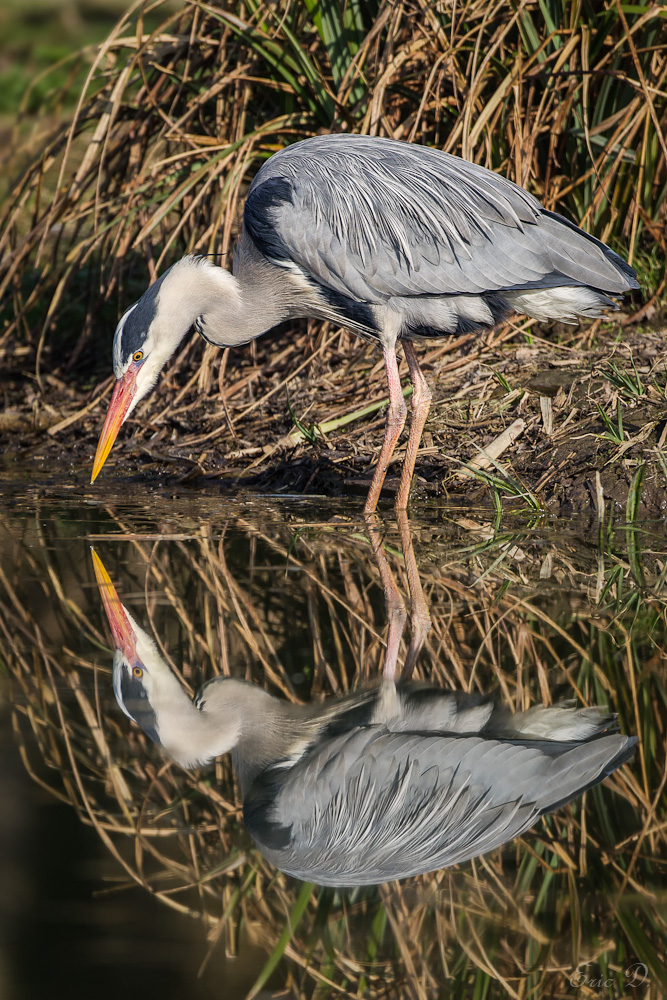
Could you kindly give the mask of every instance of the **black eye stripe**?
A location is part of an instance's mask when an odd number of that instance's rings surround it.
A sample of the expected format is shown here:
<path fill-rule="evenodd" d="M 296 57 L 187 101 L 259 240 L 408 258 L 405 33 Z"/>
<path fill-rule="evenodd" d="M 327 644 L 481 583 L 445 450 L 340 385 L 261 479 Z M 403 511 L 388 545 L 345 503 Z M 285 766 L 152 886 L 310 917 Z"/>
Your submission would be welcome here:
<path fill-rule="evenodd" d="M 120 338 L 120 354 L 121 366 L 125 366 L 137 351 L 142 350 L 151 325 L 154 320 L 158 310 L 159 293 L 163 282 L 169 273 L 167 270 L 141 297 L 134 308 L 127 317 L 122 327 L 117 333 Z"/>
<path fill-rule="evenodd" d="M 161 745 L 157 729 L 157 718 L 148 698 L 142 679 L 135 678 L 124 670 L 121 679 L 121 692 L 122 702 L 128 714 L 153 741 Z"/>

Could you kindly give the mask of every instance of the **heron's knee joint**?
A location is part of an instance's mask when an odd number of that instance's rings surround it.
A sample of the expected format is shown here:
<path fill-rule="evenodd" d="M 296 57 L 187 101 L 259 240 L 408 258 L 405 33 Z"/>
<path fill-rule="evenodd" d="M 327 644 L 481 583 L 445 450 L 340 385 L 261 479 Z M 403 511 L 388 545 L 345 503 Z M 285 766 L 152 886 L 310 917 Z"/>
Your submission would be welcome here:
<path fill-rule="evenodd" d="M 412 409 L 415 410 L 430 406 L 432 399 L 432 392 L 428 384 L 424 382 L 423 384 L 418 384 L 412 394 Z"/>
<path fill-rule="evenodd" d="M 407 414 L 407 406 L 404 399 L 401 397 L 401 401 L 394 406 L 390 406 L 387 416 L 387 424 L 392 427 L 400 426 L 402 427 L 405 422 Z"/>

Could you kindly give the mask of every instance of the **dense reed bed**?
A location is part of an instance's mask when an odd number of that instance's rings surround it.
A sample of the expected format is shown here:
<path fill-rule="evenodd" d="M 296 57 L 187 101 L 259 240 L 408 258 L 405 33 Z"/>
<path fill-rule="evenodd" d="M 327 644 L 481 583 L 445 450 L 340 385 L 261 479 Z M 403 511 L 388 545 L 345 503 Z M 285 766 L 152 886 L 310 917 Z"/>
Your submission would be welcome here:
<path fill-rule="evenodd" d="M 238 230 L 243 194 L 262 161 L 285 144 L 322 130 L 365 132 L 436 145 L 500 171 L 623 252 L 638 267 L 648 299 L 663 292 L 667 177 L 665 20 L 660 5 L 521 0 L 515 4 L 474 0 L 456 6 L 424 0 L 270 3 L 244 0 L 178 5 L 159 0 L 132 8 L 98 51 L 80 56 L 91 64 L 74 115 L 57 127 L 49 139 L 9 164 L 23 163 L 0 218 L 0 292 L 6 304 L 0 346 L 6 359 L 18 350 L 22 361 L 59 377 L 105 370 L 107 340 L 117 316 L 149 279 L 187 250 L 228 255 Z M 216 392 L 220 355 L 208 349 L 198 381 L 199 391 Z M 61 86 L 42 102 L 44 119 L 64 102 Z M 171 371 L 190 367 L 201 347 L 189 345 Z M 289 350 L 300 359 L 304 333 Z M 72 81 L 79 81 L 81 65 L 73 56 Z M 224 375 L 234 380 L 233 364 Z"/>

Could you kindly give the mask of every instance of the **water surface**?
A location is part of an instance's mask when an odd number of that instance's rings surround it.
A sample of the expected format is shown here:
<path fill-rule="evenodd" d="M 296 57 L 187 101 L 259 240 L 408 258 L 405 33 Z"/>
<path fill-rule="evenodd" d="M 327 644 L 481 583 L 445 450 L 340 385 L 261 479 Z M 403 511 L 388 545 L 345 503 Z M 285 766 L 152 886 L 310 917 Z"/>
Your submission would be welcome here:
<path fill-rule="evenodd" d="M 621 730 L 641 737 L 633 762 L 581 799 L 546 818 L 519 840 L 467 865 L 398 883 L 345 893 L 313 887 L 281 875 L 257 852 L 244 828 L 229 758 L 204 771 L 185 772 L 170 762 L 118 709 L 111 688 L 111 646 L 88 552 L 94 544 L 130 612 L 154 637 L 167 661 L 192 691 L 218 673 L 245 678 L 287 698 L 308 702 L 375 682 L 384 662 L 387 612 L 377 564 L 358 502 L 248 495 L 233 501 L 211 492 L 149 488 L 96 490 L 54 481 L 45 487 L 5 482 L 0 503 L 0 668 L 8 680 L 4 732 L 7 870 L 21 873 L 7 896 L 0 934 L 8 998 L 40 995 L 36 971 L 17 940 L 41 941 L 56 979 L 80 987 L 95 980 L 112 993 L 112 969 L 137 985 L 157 982 L 163 995 L 244 996 L 261 979 L 296 996 L 486 996 L 656 995 L 667 986 L 665 945 L 665 585 L 667 542 L 662 525 L 537 520 L 533 515 L 419 506 L 410 521 L 410 539 L 433 625 L 415 675 L 451 689 L 496 693 L 514 708 L 569 698 L 617 711 Z M 388 563 L 409 606 L 405 537 L 390 513 L 380 524 Z"/>

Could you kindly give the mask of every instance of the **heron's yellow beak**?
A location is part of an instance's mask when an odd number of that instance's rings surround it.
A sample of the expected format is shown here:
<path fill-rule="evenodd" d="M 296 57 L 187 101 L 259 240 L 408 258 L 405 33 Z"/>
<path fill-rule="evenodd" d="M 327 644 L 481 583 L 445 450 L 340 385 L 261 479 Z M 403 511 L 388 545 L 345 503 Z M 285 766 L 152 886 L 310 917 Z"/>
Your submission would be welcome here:
<path fill-rule="evenodd" d="M 106 460 L 129 408 L 136 393 L 136 378 L 137 370 L 136 366 L 130 366 L 126 374 L 116 382 L 105 421 L 98 444 L 94 461 L 91 482 L 94 482 Z"/>
<path fill-rule="evenodd" d="M 116 648 L 122 650 L 128 657 L 132 655 L 136 656 L 136 639 L 134 631 L 112 582 L 100 558 L 95 550 L 91 548 L 91 555 L 97 581 L 113 639 Z"/>

